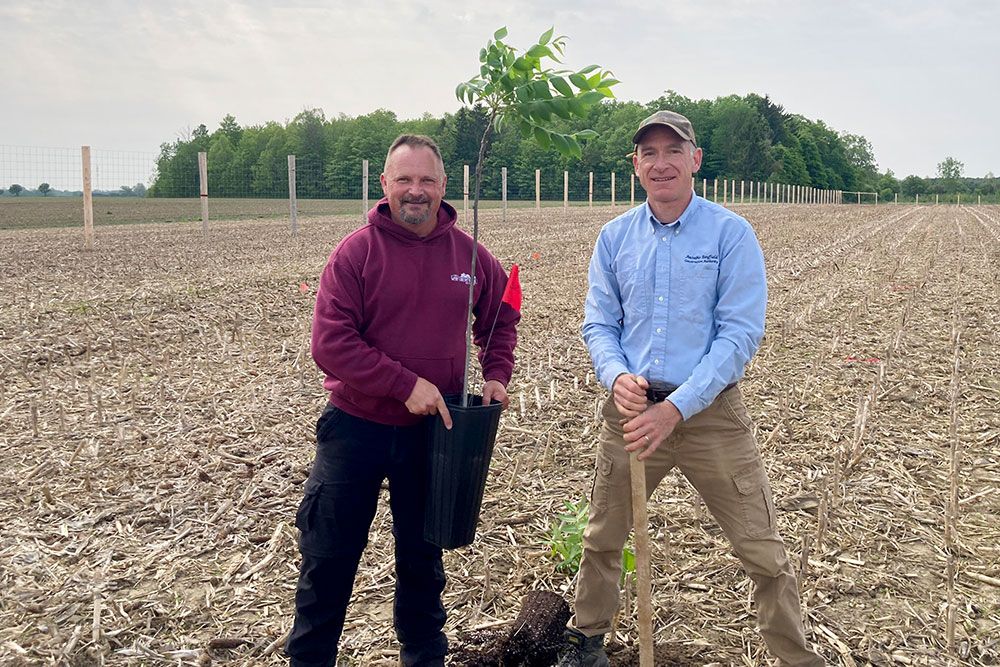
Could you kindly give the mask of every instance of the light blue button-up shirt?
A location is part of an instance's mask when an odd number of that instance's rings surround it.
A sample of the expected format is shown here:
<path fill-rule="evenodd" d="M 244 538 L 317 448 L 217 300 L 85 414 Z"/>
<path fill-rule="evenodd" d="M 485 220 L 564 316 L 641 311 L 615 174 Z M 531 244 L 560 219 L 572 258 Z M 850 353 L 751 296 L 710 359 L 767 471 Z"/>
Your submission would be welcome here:
<path fill-rule="evenodd" d="M 763 336 L 767 295 L 763 253 L 749 222 L 727 209 L 695 195 L 679 219 L 665 224 L 655 218 L 647 202 L 606 223 L 599 234 L 589 268 L 589 284 L 582 332 L 601 383 L 610 389 L 620 373 L 634 373 L 651 381 L 679 386 L 669 397 L 685 420 L 707 407 L 727 385 L 740 379 Z"/>

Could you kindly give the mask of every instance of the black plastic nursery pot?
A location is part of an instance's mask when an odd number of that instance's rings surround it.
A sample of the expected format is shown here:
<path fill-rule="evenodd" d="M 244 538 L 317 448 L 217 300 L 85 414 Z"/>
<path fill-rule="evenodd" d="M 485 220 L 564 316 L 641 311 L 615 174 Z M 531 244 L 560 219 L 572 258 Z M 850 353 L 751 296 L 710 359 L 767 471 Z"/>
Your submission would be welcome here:
<path fill-rule="evenodd" d="M 444 549 L 453 549 L 471 544 L 474 538 L 502 407 L 501 403 L 482 404 L 482 396 L 470 395 L 467 407 L 461 407 L 460 396 L 445 396 L 454 427 L 448 431 L 439 416 L 434 419 L 431 429 L 428 462 L 428 485 L 423 539 Z"/>

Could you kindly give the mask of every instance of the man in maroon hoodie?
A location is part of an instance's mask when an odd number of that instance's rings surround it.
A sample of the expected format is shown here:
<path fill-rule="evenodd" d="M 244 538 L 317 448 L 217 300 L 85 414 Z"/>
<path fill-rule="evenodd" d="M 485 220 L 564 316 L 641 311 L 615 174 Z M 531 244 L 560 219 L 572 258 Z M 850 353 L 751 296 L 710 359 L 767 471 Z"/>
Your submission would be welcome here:
<path fill-rule="evenodd" d="M 441 549 L 423 540 L 427 416 L 439 414 L 448 428 L 452 422 L 443 395 L 462 393 L 465 355 L 465 331 L 473 240 L 456 226 L 457 212 L 443 200 L 446 178 L 439 149 L 429 137 L 403 134 L 390 146 L 381 180 L 385 197 L 368 213 L 368 223 L 343 239 L 332 254 L 320 280 L 312 330 L 312 355 L 325 376 L 330 401 L 317 423 L 317 454 L 297 516 L 302 560 L 296 598 L 296 617 L 285 648 L 293 667 L 326 667 L 334 663 L 356 572 L 373 518 L 382 481 L 388 478 L 395 547 L 394 625 L 401 646 L 400 665 L 443 666 L 448 644 L 442 629 L 447 615 L 440 599 L 445 583 Z M 484 401 L 508 403 L 506 388 L 512 373 L 518 313 L 502 300 L 507 277 L 496 258 L 479 245 L 474 286 L 474 340 L 480 348 Z"/>

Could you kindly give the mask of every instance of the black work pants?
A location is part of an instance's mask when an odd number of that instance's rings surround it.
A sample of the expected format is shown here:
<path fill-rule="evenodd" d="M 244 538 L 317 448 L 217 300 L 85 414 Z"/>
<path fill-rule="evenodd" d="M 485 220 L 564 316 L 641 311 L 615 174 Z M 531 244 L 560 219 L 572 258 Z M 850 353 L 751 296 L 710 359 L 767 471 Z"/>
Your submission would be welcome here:
<path fill-rule="evenodd" d="M 293 667 L 327 667 L 336 663 L 337 650 L 357 569 L 375 513 L 382 481 L 388 478 L 395 547 L 395 572 L 394 624 L 404 666 L 443 666 L 448 644 L 442 629 L 447 616 L 440 599 L 445 583 L 441 549 L 423 540 L 427 444 L 426 426 L 394 427 L 355 417 L 331 405 L 324 412 L 317 424 L 317 454 L 295 522 L 300 531 L 299 546 L 302 560 L 296 596 L 296 617 L 285 648 Z"/>

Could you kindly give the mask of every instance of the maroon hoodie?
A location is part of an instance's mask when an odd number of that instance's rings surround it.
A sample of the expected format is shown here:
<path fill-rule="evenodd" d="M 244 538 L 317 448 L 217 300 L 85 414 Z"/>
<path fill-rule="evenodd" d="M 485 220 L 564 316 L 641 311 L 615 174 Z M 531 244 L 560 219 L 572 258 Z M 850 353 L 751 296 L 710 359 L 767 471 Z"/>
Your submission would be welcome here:
<path fill-rule="evenodd" d="M 324 386 L 330 393 L 330 402 L 347 413 L 382 424 L 411 426 L 423 417 L 409 413 L 404 404 L 420 376 L 437 386 L 442 394 L 461 394 L 463 382 L 466 318 L 472 238 L 454 225 L 458 215 L 452 206 L 442 201 L 435 229 L 423 239 L 392 220 L 386 198 L 368 212 L 368 223 L 344 238 L 334 250 L 321 277 L 314 314 L 312 334 L 312 356 L 326 376 Z M 512 375 L 519 312 L 501 301 L 507 277 L 499 262 L 480 244 L 477 257 L 473 336 L 481 351 L 495 319 L 496 324 L 486 353 L 479 354 L 485 380 L 497 380 L 506 386 Z"/>

